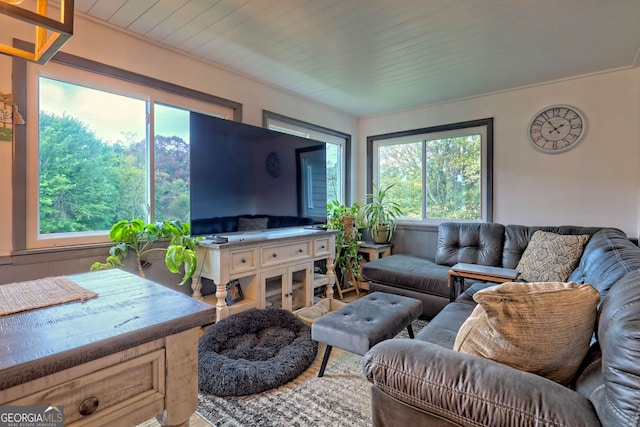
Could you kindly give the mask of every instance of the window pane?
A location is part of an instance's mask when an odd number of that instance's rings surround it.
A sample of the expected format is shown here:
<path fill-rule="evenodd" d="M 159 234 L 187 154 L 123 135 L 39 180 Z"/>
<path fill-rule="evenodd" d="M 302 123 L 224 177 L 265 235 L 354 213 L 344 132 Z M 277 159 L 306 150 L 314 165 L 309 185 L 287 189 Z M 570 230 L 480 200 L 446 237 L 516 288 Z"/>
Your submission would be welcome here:
<path fill-rule="evenodd" d="M 342 158 L 342 147 L 336 144 L 326 143 L 326 155 L 327 177 L 327 203 L 336 200 L 343 200 L 344 176 L 343 178 L 342 167 L 343 163 Z"/>
<path fill-rule="evenodd" d="M 426 205 L 426 217 L 436 219 L 481 220 L 481 134 L 473 135 L 427 140 L 425 146 L 427 178 Z"/>
<path fill-rule="evenodd" d="M 189 111 L 184 109 L 156 103 L 154 109 L 155 144 L 154 148 L 155 164 L 154 178 L 155 200 L 155 220 L 160 221 L 177 219 L 187 223 L 190 219 L 190 204 L 189 133 Z"/>
<path fill-rule="evenodd" d="M 478 120 L 391 133 L 367 138 L 367 150 L 372 150 L 373 154 L 368 160 L 372 169 L 374 183 L 380 186 L 394 185 L 389 192 L 392 198 L 401 205 L 406 214 L 406 218 L 422 219 L 434 223 L 450 220 L 493 221 L 493 201 L 491 188 L 493 179 L 492 163 L 490 157 L 493 151 L 493 119 Z"/>
<path fill-rule="evenodd" d="M 388 192 L 389 199 L 393 200 L 401 206 L 406 218 L 422 218 L 422 164 L 422 141 L 385 145 L 380 145 L 378 151 L 378 186 L 384 187 L 395 184 Z"/>
<path fill-rule="evenodd" d="M 146 204 L 145 165 L 146 105 L 144 101 L 46 78 L 39 77 L 39 234 L 108 230 L 115 221 L 124 218 L 146 218 Z"/>

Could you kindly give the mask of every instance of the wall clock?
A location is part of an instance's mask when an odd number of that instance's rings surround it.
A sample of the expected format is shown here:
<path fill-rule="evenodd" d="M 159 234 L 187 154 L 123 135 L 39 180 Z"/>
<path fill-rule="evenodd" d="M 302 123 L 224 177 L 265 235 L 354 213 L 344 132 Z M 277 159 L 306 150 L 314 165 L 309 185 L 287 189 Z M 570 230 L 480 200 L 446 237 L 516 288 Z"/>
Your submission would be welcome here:
<path fill-rule="evenodd" d="M 528 126 L 528 136 L 529 140 L 534 147 L 539 150 L 546 153 L 558 153 L 566 151 L 574 147 L 583 140 L 586 133 L 586 122 L 585 117 L 579 110 L 574 107 L 566 105 L 556 105 L 547 107 L 535 114 Z"/>
<path fill-rule="evenodd" d="M 281 168 L 279 155 L 275 152 L 268 153 L 265 163 L 267 172 L 273 177 L 276 178 L 280 176 L 281 172 Z"/>

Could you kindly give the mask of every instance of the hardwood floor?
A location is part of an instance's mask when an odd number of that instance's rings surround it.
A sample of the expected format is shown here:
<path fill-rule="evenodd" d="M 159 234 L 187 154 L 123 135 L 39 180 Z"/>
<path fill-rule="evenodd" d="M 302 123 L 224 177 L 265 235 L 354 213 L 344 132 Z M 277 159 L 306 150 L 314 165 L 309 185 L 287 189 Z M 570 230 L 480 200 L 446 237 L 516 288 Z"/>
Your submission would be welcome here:
<path fill-rule="evenodd" d="M 365 290 L 360 290 L 358 295 L 354 289 L 343 294 L 343 298 L 344 297 L 341 301 L 349 303 L 354 301 L 367 295 L 369 291 Z M 336 292 L 335 294 L 334 292 L 334 298 L 339 299 Z"/>

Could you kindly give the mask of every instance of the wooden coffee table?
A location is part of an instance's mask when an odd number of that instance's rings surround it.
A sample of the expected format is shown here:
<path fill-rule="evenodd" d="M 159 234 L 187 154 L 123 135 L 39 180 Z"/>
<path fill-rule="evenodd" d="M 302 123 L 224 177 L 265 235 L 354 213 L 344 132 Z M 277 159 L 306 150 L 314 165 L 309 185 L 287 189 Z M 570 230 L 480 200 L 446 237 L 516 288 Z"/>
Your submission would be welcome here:
<path fill-rule="evenodd" d="M 450 302 L 452 302 L 458 297 L 458 292 L 464 290 L 464 282 L 466 278 L 482 281 L 496 283 L 503 283 L 512 281 L 516 279 L 519 273 L 517 270 L 498 267 L 488 266 L 466 263 L 458 263 L 451 267 L 449 273 Z M 460 287 L 458 291 L 458 284 Z"/>

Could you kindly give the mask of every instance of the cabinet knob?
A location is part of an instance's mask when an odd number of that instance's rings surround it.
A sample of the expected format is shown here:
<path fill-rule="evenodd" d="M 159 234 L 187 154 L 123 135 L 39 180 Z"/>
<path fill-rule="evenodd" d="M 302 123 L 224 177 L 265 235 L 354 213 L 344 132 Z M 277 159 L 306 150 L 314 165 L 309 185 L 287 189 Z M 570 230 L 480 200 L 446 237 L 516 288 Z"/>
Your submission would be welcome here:
<path fill-rule="evenodd" d="M 84 416 L 90 415 L 95 412 L 98 408 L 99 403 L 99 399 L 96 397 L 90 397 L 83 400 L 80 404 L 79 409 L 79 413 Z"/>
<path fill-rule="evenodd" d="M 274 258 L 278 257 L 277 256 L 277 253 L 273 253 L 272 256 Z"/>
<path fill-rule="evenodd" d="M 320 249 L 321 247 L 321 249 L 325 249 L 325 245 L 321 245 Z"/>
<path fill-rule="evenodd" d="M 242 262 L 243 264 L 247 262 L 248 261 L 244 258 L 242 258 L 241 260 L 241 264 Z"/>
<path fill-rule="evenodd" d="M 302 249 L 298 249 L 298 253 L 302 253 L 304 251 Z"/>

